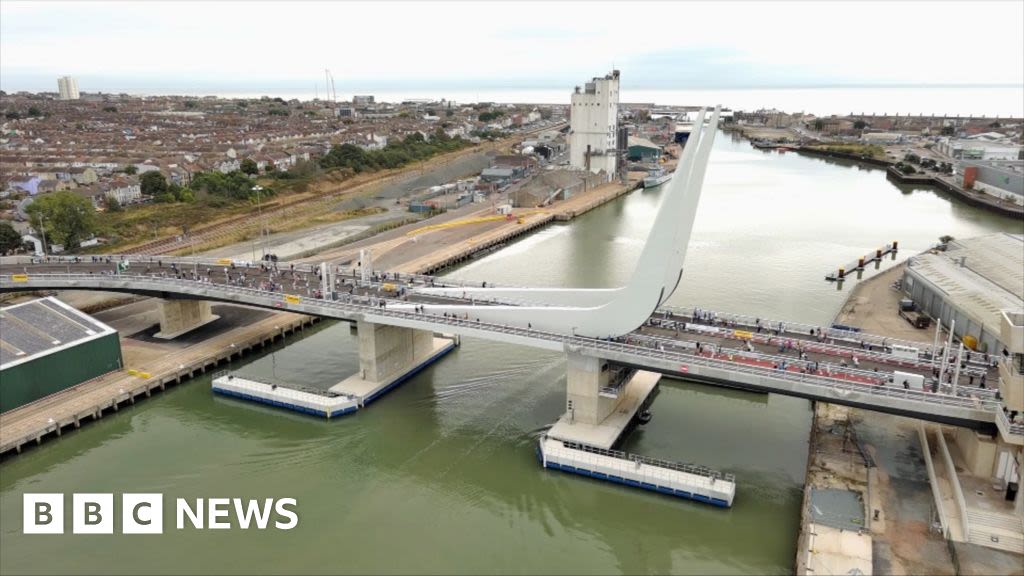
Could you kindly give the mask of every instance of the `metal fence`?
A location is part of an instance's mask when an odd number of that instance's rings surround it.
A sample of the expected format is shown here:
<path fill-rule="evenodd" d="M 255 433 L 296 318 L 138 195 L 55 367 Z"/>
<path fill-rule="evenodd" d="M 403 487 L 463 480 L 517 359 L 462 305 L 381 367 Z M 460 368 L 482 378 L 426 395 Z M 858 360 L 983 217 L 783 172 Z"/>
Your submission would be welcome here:
<path fill-rule="evenodd" d="M 380 298 L 357 297 L 367 303 L 324 300 L 232 285 L 124 273 L 103 275 L 58 273 L 54 274 L 34 274 L 17 283 L 7 275 L 0 277 L 0 288 L 15 289 L 40 288 L 114 288 L 165 291 L 268 307 L 348 320 L 355 316 L 400 319 L 428 324 L 438 328 L 446 326 L 513 336 L 526 340 L 556 342 L 571 350 L 621 353 L 630 361 L 642 365 L 647 360 L 676 363 L 720 369 L 732 374 L 742 374 L 804 384 L 841 393 L 859 393 L 882 398 L 890 398 L 920 402 L 926 404 L 990 411 L 1001 410 L 1001 403 L 992 399 L 959 397 L 940 392 L 935 393 L 855 383 L 825 376 L 775 370 L 667 350 L 658 350 L 632 344 L 562 334 L 527 328 L 443 316 L 406 309 L 396 309 L 371 305 Z M 384 300 L 396 304 L 405 304 L 400 301 Z"/>
<path fill-rule="evenodd" d="M 725 474 L 701 465 L 664 460 L 621 451 L 601 448 L 582 443 L 562 440 L 551 436 L 551 439 L 558 441 L 566 448 L 622 460 L 630 462 L 638 462 L 662 468 L 669 469 L 718 480 L 725 480 L 731 482 L 736 482 L 733 474 Z"/>

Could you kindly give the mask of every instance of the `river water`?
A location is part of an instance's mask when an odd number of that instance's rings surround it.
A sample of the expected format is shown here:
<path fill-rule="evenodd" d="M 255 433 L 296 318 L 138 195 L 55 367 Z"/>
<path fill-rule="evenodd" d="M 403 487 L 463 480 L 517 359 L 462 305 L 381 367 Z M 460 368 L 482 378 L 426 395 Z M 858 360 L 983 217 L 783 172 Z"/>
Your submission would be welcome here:
<path fill-rule="evenodd" d="M 460 348 L 359 414 L 329 422 L 212 396 L 208 376 L 183 385 L 0 464 L 0 572 L 75 573 L 424 573 L 778 573 L 792 570 L 811 413 L 808 402 L 788 397 L 757 395 L 667 380 L 654 406 L 654 420 L 625 441 L 625 449 L 651 456 L 695 462 L 737 475 L 736 505 L 729 511 L 540 469 L 534 455 L 535 438 L 563 411 L 564 359 L 558 354 L 466 338 Z M 824 324 L 837 312 L 847 293 L 822 280 L 826 271 L 893 239 L 901 242 L 900 259 L 931 245 L 941 235 L 968 236 L 995 231 L 1021 232 L 1021 224 L 959 203 L 933 190 L 899 187 L 885 180 L 884 172 L 837 161 L 758 151 L 726 134 L 719 134 L 708 172 L 683 281 L 673 303 Z M 22 536 L 20 503 L 24 492 L 160 492 L 169 506 L 176 497 L 296 497 L 301 523 L 292 531 L 174 531 L 173 509 L 165 510 L 167 531 L 161 536 Z M 564 225 L 553 226 L 448 274 L 492 282 L 560 286 L 613 286 L 628 279 L 657 205 L 658 189 L 636 192 Z M 355 340 L 346 324 L 326 323 L 301 339 L 232 367 L 254 377 L 327 388 L 358 369 Z"/>

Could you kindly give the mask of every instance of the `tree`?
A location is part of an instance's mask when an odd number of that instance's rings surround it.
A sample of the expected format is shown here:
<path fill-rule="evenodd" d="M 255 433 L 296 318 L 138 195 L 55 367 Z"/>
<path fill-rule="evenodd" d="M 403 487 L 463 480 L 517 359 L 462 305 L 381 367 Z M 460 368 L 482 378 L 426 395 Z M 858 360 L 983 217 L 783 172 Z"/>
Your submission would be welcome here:
<path fill-rule="evenodd" d="M 31 106 L 28 110 L 28 116 L 33 117 L 37 117 L 42 116 L 42 113 L 39 108 L 35 106 Z"/>
<path fill-rule="evenodd" d="M 256 162 L 250 158 L 246 158 L 241 161 L 240 166 L 240 170 L 244 173 L 250 175 L 254 175 L 258 173 L 258 167 Z"/>
<path fill-rule="evenodd" d="M 94 231 L 96 226 L 95 210 L 88 199 L 68 191 L 62 191 L 40 197 L 27 207 L 30 222 L 35 226 L 40 222 L 50 243 L 62 244 L 69 252 L 79 247 L 81 241 L 88 238 Z"/>
<path fill-rule="evenodd" d="M 5 115 L 7 119 L 12 120 L 16 120 L 21 118 L 21 115 L 16 111 L 8 111 Z"/>
<path fill-rule="evenodd" d="M 488 111 L 480 113 L 478 116 L 479 121 L 484 122 L 489 122 L 500 117 L 504 115 L 504 112 L 500 110 L 496 110 L 494 111 Z"/>
<path fill-rule="evenodd" d="M 197 103 L 196 102 L 191 100 L 188 100 L 184 102 L 184 107 L 187 109 L 193 109 L 197 107 Z"/>
<path fill-rule="evenodd" d="M 117 111 L 117 107 L 115 106 L 109 105 L 111 106 L 105 106 L 103 109 L 104 112 L 112 113 L 116 113 Z"/>
<path fill-rule="evenodd" d="M 941 130 L 941 135 L 951 136 L 954 134 L 955 130 L 953 126 L 944 126 Z"/>
<path fill-rule="evenodd" d="M 0 222 L 0 254 L 5 254 L 22 246 L 22 235 L 16 231 L 9 221 L 4 220 Z"/>
<path fill-rule="evenodd" d="M 156 170 L 147 172 L 142 175 L 140 180 L 141 188 L 141 194 L 149 196 L 158 196 L 168 191 L 168 187 L 166 179 L 162 173 Z"/>
<path fill-rule="evenodd" d="M 867 127 L 867 123 L 863 120 L 858 120 L 854 122 L 854 128 L 858 130 L 862 130 L 866 128 Z"/>
<path fill-rule="evenodd" d="M 195 193 L 189 188 L 179 188 L 178 192 L 175 195 L 179 202 L 187 203 L 191 203 L 195 201 Z"/>
<path fill-rule="evenodd" d="M 135 175 L 137 172 L 137 168 L 134 164 L 129 164 L 124 167 L 123 172 L 126 174 L 131 175 Z"/>
<path fill-rule="evenodd" d="M 105 202 L 106 208 L 108 212 L 119 212 L 122 210 L 122 206 L 115 196 L 107 196 Z"/>
<path fill-rule="evenodd" d="M 213 172 L 200 172 L 193 175 L 191 182 L 192 190 L 203 191 L 213 196 L 231 199 L 247 199 L 254 198 L 256 193 L 252 191 L 253 185 L 251 178 L 237 170 L 227 174 L 215 171 Z M 261 193 L 264 197 L 272 195 L 273 191 L 268 187 L 264 187 Z"/>
<path fill-rule="evenodd" d="M 815 130 L 820 131 L 822 130 L 824 126 L 824 122 L 820 119 L 815 119 L 813 125 Z"/>

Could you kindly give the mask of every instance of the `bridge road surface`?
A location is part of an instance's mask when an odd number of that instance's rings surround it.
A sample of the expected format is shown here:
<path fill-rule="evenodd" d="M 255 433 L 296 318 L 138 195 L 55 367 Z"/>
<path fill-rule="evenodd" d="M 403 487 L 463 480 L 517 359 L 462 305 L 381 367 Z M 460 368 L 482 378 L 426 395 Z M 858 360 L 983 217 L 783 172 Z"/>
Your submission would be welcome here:
<path fill-rule="evenodd" d="M 790 323 L 780 333 L 778 321 L 769 323 L 776 328 L 761 332 L 743 322 L 744 316 L 714 315 L 716 322 L 694 323 L 691 317 L 674 310 L 658 310 L 647 323 L 619 340 L 637 344 L 765 367 L 829 376 L 872 385 L 900 385 L 891 374 L 894 369 L 924 375 L 927 381 L 932 375 L 930 361 L 913 361 L 893 356 L 880 347 L 874 350 L 835 343 L 835 339 L 816 337 L 798 329 L 802 325 Z M 249 288 L 269 288 L 286 293 L 318 298 L 321 285 L 316 266 L 280 263 L 274 268 L 270 264 L 242 265 L 226 259 L 165 259 L 157 257 L 127 257 L 128 273 L 161 276 L 191 282 L 198 277 L 201 281 L 220 284 L 228 283 Z M 82 258 L 76 263 L 71 256 L 45 262 L 5 265 L 3 272 L 38 274 L 57 273 L 116 274 L 119 258 Z M 350 269 L 338 275 L 338 290 L 342 293 L 389 300 L 380 290 L 384 284 L 391 283 L 397 287 L 420 285 L 451 285 L 433 277 L 380 273 L 367 286 L 361 282 L 356 271 Z M 983 367 L 972 365 L 961 371 L 957 393 L 989 399 L 994 398 L 996 390 L 982 386 L 982 374 L 995 383 L 996 371 L 990 364 Z M 403 296 L 405 302 L 430 304 L 465 303 L 465 299 L 409 293 Z M 753 337 L 743 339 L 735 337 L 737 327 L 748 328 Z M 863 339 L 878 342 L 878 336 L 853 334 Z M 941 391 L 952 392 L 952 386 L 944 383 Z M 780 349 L 787 342 L 793 346 Z"/>
<path fill-rule="evenodd" d="M 746 327 L 754 336 L 748 349 L 746 340 L 733 337 L 734 330 L 714 328 L 726 323 L 726 315 L 712 326 L 705 325 L 675 311 L 661 310 L 653 315 L 646 326 L 625 337 L 628 341 L 653 345 L 671 345 L 668 340 L 678 340 L 685 350 L 692 350 L 695 343 L 701 343 L 701 353 L 710 357 L 720 357 L 703 347 L 712 344 L 718 353 L 727 351 L 750 352 L 765 357 L 769 365 L 785 363 L 787 370 L 801 370 L 816 362 L 819 374 L 846 374 L 856 381 L 878 384 L 889 382 L 892 369 L 931 376 L 930 363 L 914 362 L 896 357 L 884 351 L 832 344 L 796 330 L 756 332 L 754 326 L 729 322 L 731 327 Z M 279 264 L 276 272 L 268 265 L 252 267 L 221 263 L 153 257 L 127 257 L 130 273 L 154 275 L 192 281 L 197 277 L 201 280 L 222 284 L 226 282 L 251 288 L 270 287 L 291 294 L 317 297 L 321 285 L 315 266 Z M 23 264 L 18 271 L 38 274 L 70 272 L 98 274 L 116 274 L 117 259 L 95 261 L 87 257 L 79 262 L 46 262 Z M 388 282 L 383 276 L 394 276 L 383 272 L 366 286 L 360 282 L 355 271 L 339 275 L 339 291 L 355 295 L 381 297 L 380 287 Z M 988 364 L 988 371 L 972 365 L 961 371 L 958 388 L 985 397 L 992 397 L 994 389 L 981 387 L 983 373 L 987 379 L 996 377 L 996 369 Z M 400 275 L 390 280 L 395 286 L 418 285 L 451 285 L 433 277 Z M 426 296 L 413 293 L 406 297 L 408 302 L 429 304 L 465 303 L 465 299 L 439 296 Z M 777 347 L 789 341 L 793 346 L 783 351 Z M 5 266 L 4 274 L 14 269 L 18 266 Z M 855 366 L 846 366 L 853 363 L 853 357 L 859 358 Z M 790 323 L 785 327 L 800 326 Z"/>
<path fill-rule="evenodd" d="M 998 401 L 976 395 L 938 393 L 870 384 L 846 377 L 858 372 L 848 368 L 841 370 L 843 378 L 832 374 L 808 374 L 790 370 L 773 370 L 762 363 L 737 362 L 613 339 L 605 340 L 537 330 L 528 327 L 484 322 L 465 316 L 442 315 L 438 310 L 417 311 L 408 302 L 379 296 L 346 296 L 340 300 L 328 300 L 288 293 L 283 290 L 263 290 L 219 282 L 212 264 L 204 281 L 180 279 L 177 264 L 168 278 L 165 271 L 147 275 L 138 262 L 129 270 L 117 275 L 110 268 L 117 258 L 109 262 L 89 259 L 80 270 L 67 274 L 75 262 L 45 263 L 26 275 L 30 265 L 11 257 L 0 261 L 12 274 L 0 274 L 0 291 L 85 289 L 126 292 L 166 298 L 198 298 L 295 312 L 350 321 L 357 319 L 422 330 L 447 331 L 466 336 L 519 344 L 555 351 L 573 351 L 641 369 L 657 371 L 669 376 L 704 379 L 717 384 L 758 391 L 779 393 L 975 428 L 991 428 L 1005 422 L 1005 416 Z M 57 272 L 40 273 L 49 265 Z M 203 264 L 195 263 L 193 270 L 201 272 Z M 301 272 L 294 282 L 301 282 Z"/>

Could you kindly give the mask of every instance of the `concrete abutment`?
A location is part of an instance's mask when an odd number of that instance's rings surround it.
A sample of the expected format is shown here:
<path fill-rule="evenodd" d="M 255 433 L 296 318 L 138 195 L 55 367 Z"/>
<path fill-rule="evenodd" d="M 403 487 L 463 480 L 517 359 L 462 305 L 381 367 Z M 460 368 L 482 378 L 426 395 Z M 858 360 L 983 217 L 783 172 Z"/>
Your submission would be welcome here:
<path fill-rule="evenodd" d="M 153 336 L 157 338 L 170 340 L 217 320 L 219 316 L 212 314 L 210 302 L 201 300 L 161 300 L 159 308 L 160 320 L 160 331 Z"/>

